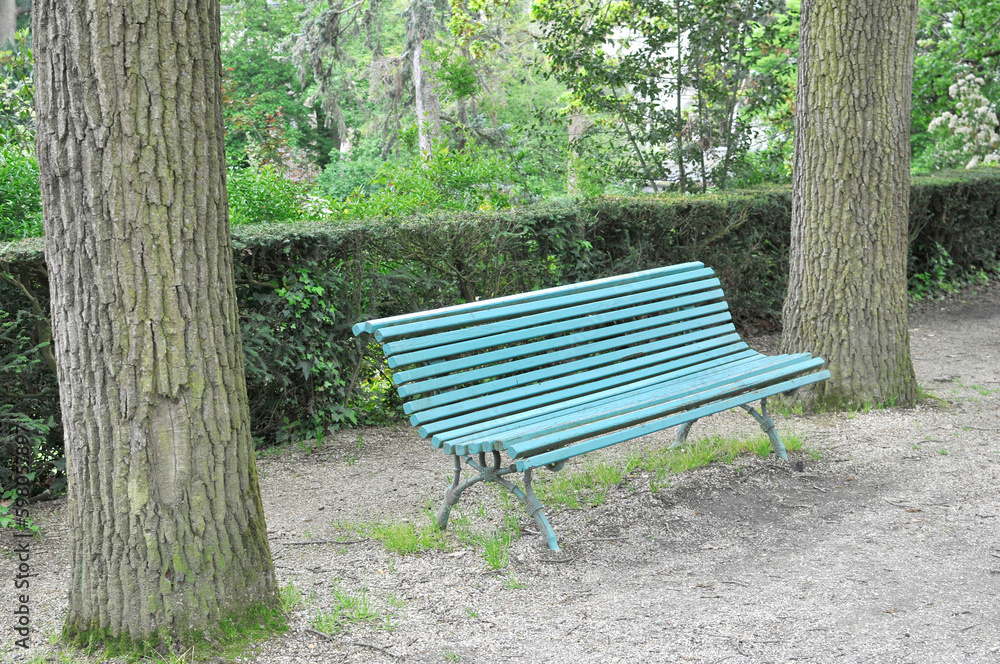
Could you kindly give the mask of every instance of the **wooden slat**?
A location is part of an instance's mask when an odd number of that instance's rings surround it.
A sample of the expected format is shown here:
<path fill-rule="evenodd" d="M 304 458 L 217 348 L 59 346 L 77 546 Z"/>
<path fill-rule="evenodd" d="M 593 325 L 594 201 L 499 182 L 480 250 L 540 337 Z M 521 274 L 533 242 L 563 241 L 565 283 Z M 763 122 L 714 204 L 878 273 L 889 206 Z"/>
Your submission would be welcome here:
<path fill-rule="evenodd" d="M 731 323 L 706 329 L 702 329 L 651 342 L 632 348 L 626 348 L 557 365 L 493 382 L 502 383 L 509 389 L 438 406 L 434 405 L 454 394 L 449 392 L 410 402 L 404 406 L 404 412 L 412 415 L 410 420 L 416 427 L 436 420 L 486 408 L 506 402 L 528 400 L 534 396 L 574 384 L 594 381 L 611 375 L 626 374 L 640 367 L 658 363 L 662 351 L 677 349 L 685 355 L 684 349 L 690 344 L 702 340 L 721 337 L 735 331 Z M 531 407 L 531 403 L 526 402 L 524 407 Z"/>
<path fill-rule="evenodd" d="M 675 265 L 652 269 L 625 275 L 621 275 L 496 298 L 431 310 L 366 321 L 357 324 L 351 329 L 356 336 L 364 332 L 373 333 L 385 327 L 423 321 L 428 321 L 457 314 L 484 311 L 514 304 L 532 302 L 574 293 L 579 293 L 602 289 L 613 285 L 639 282 L 665 275 L 682 273 L 704 268 L 700 261 Z"/>
<path fill-rule="evenodd" d="M 697 381 L 706 381 L 722 372 L 744 371 L 752 364 L 758 364 L 768 357 L 750 350 L 732 356 L 702 363 L 614 389 L 559 403 L 556 411 L 548 413 L 538 413 L 540 409 L 519 414 L 524 416 L 506 425 L 497 425 L 492 422 L 481 423 L 478 431 L 446 441 L 443 446 L 446 452 L 450 449 L 458 453 L 474 453 L 482 451 L 504 450 L 530 430 L 538 431 L 567 424 L 573 426 L 591 417 L 593 413 L 612 407 L 627 409 L 652 400 L 664 400 L 680 396 Z M 434 437 L 440 439 L 447 437 L 452 432 L 445 432 Z"/>
<path fill-rule="evenodd" d="M 418 425 L 420 435 L 426 438 L 434 434 L 461 426 L 505 416 L 518 412 L 579 396 L 617 385 L 621 385 L 668 371 L 667 365 L 670 361 L 698 354 L 712 348 L 742 343 L 738 334 L 731 334 L 693 343 L 656 354 L 656 364 L 623 362 L 619 372 L 609 376 L 603 381 L 596 379 L 591 380 L 585 373 L 572 376 L 573 380 L 562 379 L 557 383 L 553 381 L 548 390 L 537 393 L 527 399 L 499 404 L 491 407 L 481 407 L 469 412 Z"/>
<path fill-rule="evenodd" d="M 533 455 L 516 461 L 518 472 L 558 462 L 589 452 L 688 422 L 754 401 L 797 389 L 830 377 L 828 369 L 819 372 L 785 381 L 691 409 L 626 429 L 547 452 Z"/>
<path fill-rule="evenodd" d="M 732 384 L 736 375 L 745 381 L 757 376 L 769 375 L 784 377 L 798 373 L 792 369 L 793 365 L 799 365 L 810 356 L 806 354 L 770 357 L 761 355 L 748 361 L 730 364 L 667 382 L 661 385 L 577 408 L 563 409 L 554 416 L 534 419 L 501 433 L 487 432 L 465 443 L 452 445 L 453 453 L 463 454 L 498 449 L 506 449 L 518 443 L 566 433 L 568 438 L 576 439 L 574 432 L 586 425 L 599 423 L 612 418 L 651 408 L 692 395 L 703 393 Z"/>
<path fill-rule="evenodd" d="M 430 391 L 437 390 L 492 376 L 502 375 L 505 371 L 493 369 L 475 377 L 467 376 L 465 370 L 472 368 L 493 366 L 523 357 L 539 356 L 539 362 L 544 362 L 540 355 L 570 345 L 582 344 L 605 338 L 628 334 L 632 332 L 727 310 L 726 302 L 721 301 L 701 306 L 692 306 L 719 297 L 723 291 L 717 290 L 678 299 L 687 308 L 660 316 L 647 316 L 659 310 L 658 302 L 573 321 L 569 321 L 511 333 L 496 341 L 496 346 L 536 338 L 540 340 L 442 361 L 393 374 L 394 383 L 401 386 L 399 395 L 405 398 Z M 603 323 L 609 323 L 642 315 L 646 317 L 624 323 L 610 324 L 570 335 L 564 335 L 543 339 L 549 335 Z"/>
<path fill-rule="evenodd" d="M 475 436 L 488 431 L 499 431 L 518 426 L 524 421 L 532 418 L 549 416 L 568 408 L 587 405 L 660 384 L 707 369 L 759 356 L 760 354 L 748 348 L 744 342 L 716 348 L 669 362 L 655 369 L 647 369 L 644 373 L 648 375 L 652 370 L 662 372 L 643 378 L 634 374 L 631 381 L 621 384 L 616 378 L 597 382 L 593 386 L 599 390 L 579 396 L 567 396 L 561 401 L 510 415 L 446 430 L 432 436 L 432 445 L 440 448 L 443 444 L 465 442 Z"/>
<path fill-rule="evenodd" d="M 581 386 L 565 389 L 561 395 L 562 399 L 550 404 L 487 420 L 443 430 L 431 436 L 431 442 L 436 448 L 448 443 L 458 443 L 486 431 L 516 426 L 526 419 L 547 415 L 561 411 L 565 407 L 582 406 L 601 400 L 668 381 L 697 372 L 703 368 L 709 368 L 761 355 L 757 351 L 748 349 L 745 343 L 741 342 L 713 349 L 636 372 L 630 381 L 622 383 L 619 377 L 599 381 L 589 386 L 599 391 L 581 394 Z"/>
<path fill-rule="evenodd" d="M 594 315 L 598 313 L 654 301 L 663 301 L 663 310 L 669 309 L 671 305 L 666 301 L 675 297 L 720 287 L 720 280 L 712 278 L 651 290 L 647 290 L 572 306 L 546 310 L 528 315 L 517 315 L 494 322 L 479 324 L 417 337 L 411 337 L 383 344 L 383 350 L 393 368 L 416 362 L 420 362 L 445 357 L 461 352 L 469 352 L 496 346 L 495 336 L 517 330 L 532 329 L 549 323 Z M 467 342 L 461 351 L 458 342 Z"/>
<path fill-rule="evenodd" d="M 704 403 L 736 395 L 822 366 L 824 360 L 811 358 L 802 362 L 796 367 L 791 367 L 740 380 L 736 380 L 680 399 L 673 400 L 647 408 L 578 427 L 570 431 L 562 431 L 554 434 L 544 435 L 529 441 L 515 444 L 507 448 L 511 458 L 531 456 L 574 441 L 629 427 L 648 420 L 665 416 L 682 409 L 686 410 Z"/>
<path fill-rule="evenodd" d="M 509 389 L 616 362 L 637 354 L 651 353 L 663 349 L 677 346 L 678 342 L 671 340 L 694 329 L 706 335 L 711 330 L 718 330 L 718 335 L 730 331 L 722 328 L 732 318 L 727 312 L 670 325 L 643 330 L 616 338 L 579 345 L 502 365 L 504 374 L 514 374 L 504 378 L 472 383 L 473 379 L 462 381 L 471 383 L 465 387 L 444 392 L 409 402 L 403 412 L 409 414 L 489 394 L 497 394 Z M 490 367 L 467 373 L 485 376 L 495 369 Z M 546 365 L 534 370 L 527 370 L 540 364 Z"/>

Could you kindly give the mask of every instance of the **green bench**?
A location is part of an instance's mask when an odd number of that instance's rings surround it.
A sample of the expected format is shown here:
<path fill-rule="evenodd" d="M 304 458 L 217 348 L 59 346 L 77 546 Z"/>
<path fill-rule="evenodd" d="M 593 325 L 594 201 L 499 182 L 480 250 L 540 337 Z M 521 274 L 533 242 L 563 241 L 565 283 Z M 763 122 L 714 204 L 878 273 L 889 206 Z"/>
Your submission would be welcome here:
<path fill-rule="evenodd" d="M 381 344 L 407 414 L 421 436 L 454 458 L 454 478 L 438 514 L 438 524 L 445 529 L 451 509 L 465 489 L 480 481 L 499 483 L 517 496 L 541 528 L 552 550 L 559 550 L 556 537 L 532 489 L 532 470 L 542 467 L 557 471 L 573 457 L 674 426 L 680 426 L 674 445 L 683 444 L 692 423 L 700 418 L 739 406 L 749 412 L 767 433 L 776 454 L 786 459 L 785 448 L 767 411 L 766 399 L 829 378 L 821 360 L 806 353 L 768 357 L 749 348 L 736 333 L 715 272 L 696 262 L 356 324 L 354 334 L 372 333 Z M 462 483 L 462 461 L 478 474 Z M 523 489 L 505 478 L 523 472 Z M 747 404 L 760 400 L 759 411 Z M 510 458 L 505 466 L 501 452 Z"/>

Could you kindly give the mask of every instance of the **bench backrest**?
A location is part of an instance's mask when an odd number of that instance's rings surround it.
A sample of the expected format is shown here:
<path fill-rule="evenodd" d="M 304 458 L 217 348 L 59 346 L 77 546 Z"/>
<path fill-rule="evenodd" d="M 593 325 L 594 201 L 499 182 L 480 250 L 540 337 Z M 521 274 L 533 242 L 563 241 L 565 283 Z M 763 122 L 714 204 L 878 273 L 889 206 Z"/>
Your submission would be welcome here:
<path fill-rule="evenodd" d="M 696 262 L 412 314 L 369 321 L 354 326 L 354 333 L 370 332 L 381 342 L 407 414 L 424 437 L 507 417 L 529 409 L 558 408 L 560 402 L 589 393 L 633 385 L 635 381 L 705 362 L 726 363 L 748 348 L 735 332 L 718 278 L 701 263 Z"/>

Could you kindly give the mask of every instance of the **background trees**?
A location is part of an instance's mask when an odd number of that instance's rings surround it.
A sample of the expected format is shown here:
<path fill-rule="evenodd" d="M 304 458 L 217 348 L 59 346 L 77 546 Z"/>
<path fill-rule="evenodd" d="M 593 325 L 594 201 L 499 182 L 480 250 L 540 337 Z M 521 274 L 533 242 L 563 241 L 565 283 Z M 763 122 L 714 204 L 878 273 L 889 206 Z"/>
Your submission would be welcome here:
<path fill-rule="evenodd" d="M 240 222 L 427 210 L 451 198 L 453 190 L 436 178 L 412 174 L 436 139 L 442 146 L 440 166 L 450 172 L 449 159 L 462 153 L 462 169 L 475 160 L 478 184 L 507 194 L 510 205 L 567 193 L 570 161 L 574 164 L 575 195 L 663 190 L 694 192 L 790 181 L 792 127 L 798 47 L 798 0 L 659 0 L 655 2 L 466 0 L 451 2 L 423 0 L 231 0 L 222 10 L 225 116 L 231 181 L 242 185 L 232 198 L 252 197 L 234 218 Z M 980 93 L 995 116 L 1000 66 L 991 36 L 998 32 L 990 0 L 921 0 L 911 129 L 914 167 L 921 171 L 968 164 L 975 152 L 950 123 L 930 123 L 947 112 L 958 114 L 960 101 L 948 92 L 970 74 L 983 81 Z M 286 209 L 261 208 L 258 202 L 286 190 L 283 180 L 297 181 L 297 201 Z M 470 196 L 460 205 L 490 208 L 498 203 L 496 196 Z M 405 183 L 420 195 L 409 196 L 410 207 L 390 204 Z M 24 189 L 0 184 L 0 203 Z M 427 116 L 417 109 L 417 100 L 440 111 Z M 35 167 L 24 157 L 17 170 L 31 174 Z M 421 66 L 414 68 L 415 45 L 419 43 Z M 577 138 L 570 148 L 571 124 Z"/>
<path fill-rule="evenodd" d="M 942 138 L 953 133 L 928 131 L 930 123 L 945 112 L 955 112 L 960 101 L 953 87 L 970 75 L 983 81 L 978 86 L 991 111 L 996 112 L 1000 94 L 1000 27 L 996 3 L 977 0 L 962 2 L 955 0 L 920 0 L 913 96 L 912 129 L 914 163 L 921 171 L 965 165 L 972 156 L 959 149 L 956 155 L 955 144 L 941 146 Z M 998 124 L 994 118 L 991 125 L 996 129 Z"/>

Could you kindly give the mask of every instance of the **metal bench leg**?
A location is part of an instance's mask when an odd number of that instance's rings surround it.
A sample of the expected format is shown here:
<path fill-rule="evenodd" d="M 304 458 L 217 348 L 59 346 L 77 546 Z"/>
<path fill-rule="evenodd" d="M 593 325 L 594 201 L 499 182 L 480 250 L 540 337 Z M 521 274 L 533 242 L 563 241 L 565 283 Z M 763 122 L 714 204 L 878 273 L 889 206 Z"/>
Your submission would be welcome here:
<path fill-rule="evenodd" d="M 534 494 L 531 484 L 532 469 L 527 469 L 524 473 L 525 490 L 521 490 L 517 485 L 499 477 L 491 480 L 505 487 L 521 501 L 529 515 L 534 519 L 541 532 L 546 538 L 550 551 L 560 551 L 555 533 L 543 511 L 543 506 Z"/>
<path fill-rule="evenodd" d="M 531 517 L 536 521 L 542 533 L 546 536 L 550 551 L 560 551 L 555 533 L 543 511 L 543 507 L 541 503 L 534 494 L 531 483 L 531 478 L 532 470 L 528 469 L 524 473 L 525 495 L 522 499 L 526 509 Z"/>
<path fill-rule="evenodd" d="M 767 399 L 763 398 L 760 403 L 761 412 L 757 412 L 752 406 L 744 405 L 740 406 L 756 419 L 771 441 L 772 447 L 775 453 L 783 460 L 787 460 L 787 455 L 785 447 L 779 435 L 776 430 L 774 422 L 767 412 Z"/>
<path fill-rule="evenodd" d="M 692 420 L 681 425 L 677 432 L 675 440 L 672 444 L 669 449 L 677 448 L 685 443 L 689 432 L 692 426 L 697 420 Z"/>
<path fill-rule="evenodd" d="M 546 538 L 550 551 L 560 551 L 555 533 L 543 511 L 543 506 L 533 492 L 532 483 L 532 469 L 524 471 L 524 490 L 502 477 L 517 472 L 515 466 L 501 467 L 500 452 L 493 452 L 493 466 L 487 465 L 484 453 L 479 453 L 477 461 L 468 456 L 464 457 L 465 462 L 473 469 L 479 472 L 479 475 L 461 483 L 461 467 L 462 457 L 455 455 L 453 482 L 446 492 L 444 502 L 437 513 L 437 523 L 442 530 L 446 529 L 451 509 L 459 500 L 462 492 L 470 486 L 481 481 L 497 483 L 512 493 L 521 501 L 529 515 L 533 518 Z"/>
<path fill-rule="evenodd" d="M 437 525 L 442 530 L 446 529 L 452 507 L 457 504 L 462 493 L 470 486 L 485 479 L 482 473 L 477 477 L 472 478 L 464 482 L 461 482 L 461 459 L 458 455 L 454 455 L 454 469 L 453 482 L 446 491 L 444 501 L 437 513 Z"/>

